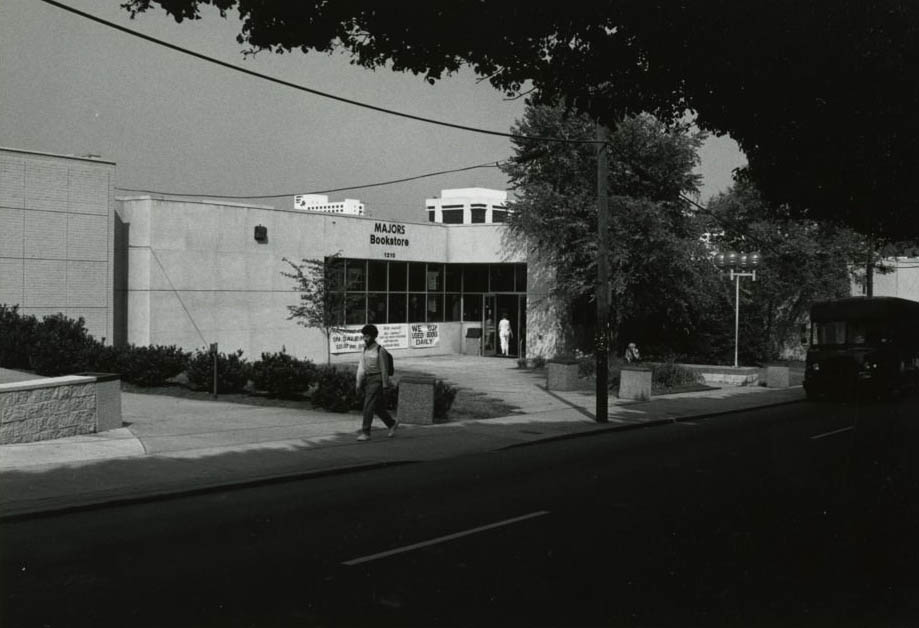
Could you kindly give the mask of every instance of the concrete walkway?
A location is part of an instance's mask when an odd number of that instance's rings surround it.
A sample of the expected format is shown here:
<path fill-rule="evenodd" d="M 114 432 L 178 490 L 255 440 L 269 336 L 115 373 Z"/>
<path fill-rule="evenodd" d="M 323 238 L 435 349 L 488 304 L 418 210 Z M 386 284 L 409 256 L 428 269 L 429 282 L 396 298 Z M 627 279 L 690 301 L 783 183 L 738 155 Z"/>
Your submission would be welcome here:
<path fill-rule="evenodd" d="M 97 434 L 32 443 L 0 446 L 0 520 L 56 511 L 152 499 L 242 485 L 459 456 L 574 435 L 670 423 L 752 408 L 804 400 L 802 388 L 732 387 L 652 398 L 644 402 L 626 402 L 610 397 L 608 424 L 594 422 L 595 397 L 588 391 L 552 392 L 545 390 L 545 376 L 517 368 L 514 360 L 460 356 L 400 359 L 396 369 L 420 371 L 515 405 L 520 409 L 507 417 L 424 426 L 403 425 L 391 440 L 378 420 L 370 443 L 355 441 L 361 417 L 357 415 L 184 399 L 158 395 L 122 393 L 123 428 Z"/>

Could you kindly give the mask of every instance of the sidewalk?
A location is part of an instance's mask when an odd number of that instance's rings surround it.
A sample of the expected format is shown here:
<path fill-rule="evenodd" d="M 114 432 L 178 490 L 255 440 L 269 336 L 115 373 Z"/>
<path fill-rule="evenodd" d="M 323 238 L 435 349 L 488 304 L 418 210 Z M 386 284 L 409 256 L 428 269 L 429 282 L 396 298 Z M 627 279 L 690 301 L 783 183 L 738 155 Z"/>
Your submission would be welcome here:
<path fill-rule="evenodd" d="M 506 417 L 423 426 L 403 425 L 392 440 L 377 420 L 371 443 L 356 442 L 359 415 L 182 399 L 159 395 L 122 393 L 123 428 L 102 433 L 33 443 L 0 446 L 0 520 L 55 511 L 160 498 L 228 487 L 453 457 L 592 432 L 634 428 L 710 416 L 739 410 L 804 400 L 802 388 L 731 387 L 652 398 L 644 403 L 609 399 L 609 424 L 594 422 L 595 397 L 587 391 L 551 392 L 544 389 L 544 378 L 516 368 L 511 361 L 453 356 L 400 360 L 400 367 L 427 371 L 460 386 L 472 388 L 520 407 L 520 412 Z"/>

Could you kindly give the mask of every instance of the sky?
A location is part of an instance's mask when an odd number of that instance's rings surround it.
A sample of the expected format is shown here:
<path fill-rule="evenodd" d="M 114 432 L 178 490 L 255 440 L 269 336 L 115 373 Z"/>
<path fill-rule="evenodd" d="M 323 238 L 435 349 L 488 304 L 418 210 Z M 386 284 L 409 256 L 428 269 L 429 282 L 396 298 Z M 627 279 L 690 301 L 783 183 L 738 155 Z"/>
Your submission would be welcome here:
<path fill-rule="evenodd" d="M 283 198 L 233 201 L 293 208 L 293 195 L 369 184 L 504 160 L 512 155 L 511 140 L 422 123 L 352 106 L 245 75 L 126 34 L 36 0 L 0 0 L 0 143 L 2 147 L 66 155 L 96 154 L 116 164 L 116 188 L 132 188 L 163 193 L 266 197 L 281 194 Z M 177 23 L 156 8 L 132 20 L 117 0 L 64 0 L 70 6 L 196 52 L 316 90 L 400 112 L 505 133 L 524 112 L 523 99 L 512 100 L 466 70 L 431 85 L 415 75 L 354 67 L 345 54 L 304 53 L 242 55 L 243 46 L 235 42 L 240 23 L 233 12 L 226 19 L 206 10 L 202 20 Z M 485 168 L 393 185 L 329 193 L 330 201 L 356 197 L 366 205 L 368 214 L 394 220 L 425 221 L 424 199 L 439 196 L 441 189 L 468 187 L 508 188 L 506 177 L 496 168 Z M 732 139 L 711 137 L 701 149 L 702 201 L 730 186 L 732 170 L 746 161 Z M 138 193 L 118 189 L 116 196 Z"/>

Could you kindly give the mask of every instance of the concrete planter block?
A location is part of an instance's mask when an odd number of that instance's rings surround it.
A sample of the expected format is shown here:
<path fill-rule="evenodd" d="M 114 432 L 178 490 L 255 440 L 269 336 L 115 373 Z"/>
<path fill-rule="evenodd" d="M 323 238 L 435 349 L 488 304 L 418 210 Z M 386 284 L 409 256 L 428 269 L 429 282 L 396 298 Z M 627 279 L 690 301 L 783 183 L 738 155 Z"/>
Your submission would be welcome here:
<path fill-rule="evenodd" d="M 547 387 L 550 390 L 565 391 L 575 390 L 579 387 L 578 368 L 578 363 L 575 361 L 552 360 L 548 362 L 547 381 Z"/>
<path fill-rule="evenodd" d="M 631 400 L 647 400 L 651 398 L 652 384 L 652 370 L 645 368 L 636 368 L 623 368 L 620 373 L 619 398 Z"/>
<path fill-rule="evenodd" d="M 481 338 L 468 338 L 464 338 L 463 351 L 463 355 L 481 356 Z"/>
<path fill-rule="evenodd" d="M 54 439 L 115 429 L 122 427 L 120 377 L 115 374 L 100 374 L 94 373 L 45 378 L 0 384 L 0 444 L 20 443 Z"/>
<path fill-rule="evenodd" d="M 111 373 L 83 373 L 80 374 L 96 378 L 96 415 L 95 419 L 96 425 L 96 432 L 122 428 L 121 397 L 121 390 L 120 375 Z"/>
<path fill-rule="evenodd" d="M 399 380 L 398 407 L 397 413 L 399 421 L 409 424 L 432 424 L 434 420 L 434 378 L 422 377 L 406 377 Z"/>
<path fill-rule="evenodd" d="M 769 388 L 788 388 L 790 384 L 789 373 L 789 368 L 784 366 L 768 366 L 766 370 L 766 386 Z"/>

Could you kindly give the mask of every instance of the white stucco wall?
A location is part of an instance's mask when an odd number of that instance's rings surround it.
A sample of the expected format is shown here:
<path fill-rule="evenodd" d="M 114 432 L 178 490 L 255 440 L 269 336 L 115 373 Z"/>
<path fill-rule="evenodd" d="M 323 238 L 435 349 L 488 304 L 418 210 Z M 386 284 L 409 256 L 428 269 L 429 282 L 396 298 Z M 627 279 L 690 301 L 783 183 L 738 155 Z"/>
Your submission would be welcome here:
<path fill-rule="evenodd" d="M 884 260 L 884 265 L 893 267 L 893 272 L 886 274 L 875 272 L 873 276 L 873 296 L 890 296 L 919 301 L 919 257 L 899 257 Z M 864 294 L 865 286 L 853 283 L 852 296 L 860 296 Z"/>
<path fill-rule="evenodd" d="M 139 344 L 175 344 L 190 350 L 218 342 L 221 351 L 243 350 L 248 359 L 257 359 L 261 352 L 273 352 L 285 347 L 290 354 L 319 361 L 326 359 L 326 341 L 320 330 L 307 329 L 287 319 L 287 306 L 298 303 L 292 280 L 280 274 L 291 269 L 283 260 L 319 259 L 337 253 L 346 258 L 455 263 L 505 263 L 526 261 L 522 255 L 506 255 L 502 246 L 503 225 L 445 225 L 383 221 L 373 217 L 332 215 L 227 203 L 164 200 L 144 196 L 119 199 L 118 214 L 128 225 L 128 342 Z M 409 349 L 412 355 L 461 353 L 465 324 L 440 322 L 440 345 L 429 349 Z M 258 224 L 267 228 L 267 243 L 256 242 L 253 231 Z M 343 353 L 332 361 L 354 361 L 355 356 Z M 370 237 L 399 239 L 373 242 Z"/>

